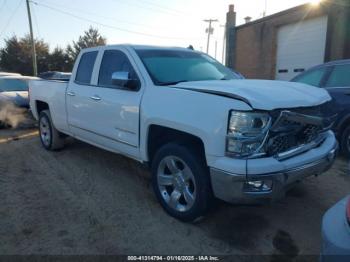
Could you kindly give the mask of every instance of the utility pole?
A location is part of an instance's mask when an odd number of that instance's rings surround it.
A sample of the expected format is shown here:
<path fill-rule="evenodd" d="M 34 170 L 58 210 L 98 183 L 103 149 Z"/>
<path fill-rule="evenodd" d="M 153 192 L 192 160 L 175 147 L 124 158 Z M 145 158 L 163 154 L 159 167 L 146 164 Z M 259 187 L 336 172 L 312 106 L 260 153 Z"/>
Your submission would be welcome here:
<path fill-rule="evenodd" d="M 217 56 L 217 39 L 215 42 L 215 56 L 214 56 L 216 60 Z"/>
<path fill-rule="evenodd" d="M 208 22 L 209 24 L 208 30 L 206 31 L 208 31 L 207 44 L 207 53 L 206 51 L 207 55 L 209 51 L 210 35 L 212 34 L 212 23 L 214 22 L 218 22 L 218 20 L 216 19 L 208 19 L 204 20 L 204 22 Z"/>
<path fill-rule="evenodd" d="M 35 42 L 33 34 L 32 22 L 30 8 L 30 0 L 26 0 L 28 16 L 30 32 L 30 34 L 32 45 L 32 54 L 33 68 L 33 72 L 34 76 L 37 76 L 38 72 L 37 71 L 37 60 L 36 55 Z"/>
<path fill-rule="evenodd" d="M 226 34 L 226 24 L 222 25 L 219 26 L 224 28 L 223 42 L 222 51 L 222 64 L 225 64 L 225 50 Z"/>
<path fill-rule="evenodd" d="M 265 0 L 265 4 L 263 13 L 263 17 L 265 17 L 267 12 L 267 0 Z"/>

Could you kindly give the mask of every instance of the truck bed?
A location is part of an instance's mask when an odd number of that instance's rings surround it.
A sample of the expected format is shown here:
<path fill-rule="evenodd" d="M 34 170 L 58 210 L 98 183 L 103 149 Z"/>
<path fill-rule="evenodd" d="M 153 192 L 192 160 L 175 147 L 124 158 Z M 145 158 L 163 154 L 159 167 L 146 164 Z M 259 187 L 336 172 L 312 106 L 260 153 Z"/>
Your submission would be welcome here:
<path fill-rule="evenodd" d="M 29 83 L 30 107 L 32 111 L 34 118 L 39 119 L 37 107 L 41 105 L 41 106 L 46 105 L 50 108 L 50 112 L 54 121 L 55 126 L 57 129 L 62 131 L 67 130 L 66 105 L 66 90 L 68 86 L 68 82 L 64 81 L 54 80 L 30 80 Z"/>

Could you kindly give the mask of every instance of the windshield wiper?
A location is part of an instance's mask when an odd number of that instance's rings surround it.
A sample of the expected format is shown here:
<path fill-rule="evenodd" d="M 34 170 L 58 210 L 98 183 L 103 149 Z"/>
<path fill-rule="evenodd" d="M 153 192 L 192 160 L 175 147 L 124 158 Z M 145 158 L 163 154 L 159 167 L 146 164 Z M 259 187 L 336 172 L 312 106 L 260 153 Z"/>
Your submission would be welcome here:
<path fill-rule="evenodd" d="M 156 85 L 162 86 L 165 86 L 174 85 L 184 82 L 189 82 L 189 80 L 182 80 L 178 81 L 166 82 L 160 82 Z"/>

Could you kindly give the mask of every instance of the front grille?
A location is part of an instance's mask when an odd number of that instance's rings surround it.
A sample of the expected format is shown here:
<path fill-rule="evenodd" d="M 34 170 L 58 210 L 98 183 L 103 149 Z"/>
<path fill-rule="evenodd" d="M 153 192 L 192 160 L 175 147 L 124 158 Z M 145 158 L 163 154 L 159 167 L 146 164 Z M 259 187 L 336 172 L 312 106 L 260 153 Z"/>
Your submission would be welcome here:
<path fill-rule="evenodd" d="M 289 132 L 271 132 L 267 144 L 267 151 L 268 155 L 273 156 L 280 153 L 287 151 L 291 149 L 302 145 L 307 144 L 317 139 L 319 135 L 322 128 L 318 126 L 307 124 L 308 125 L 298 124 L 300 125 L 293 124 Z"/>
<path fill-rule="evenodd" d="M 321 106 L 317 106 L 317 107 L 282 110 L 275 110 L 272 115 L 274 121 L 271 129 L 270 130 L 268 139 L 265 145 L 267 154 L 270 156 L 276 156 L 276 155 L 312 142 L 318 139 L 325 128 L 323 118 L 324 114 Z M 314 117 L 321 121 L 315 121 Z M 282 112 L 286 113 L 284 116 Z M 283 117 L 280 117 L 282 113 Z"/>

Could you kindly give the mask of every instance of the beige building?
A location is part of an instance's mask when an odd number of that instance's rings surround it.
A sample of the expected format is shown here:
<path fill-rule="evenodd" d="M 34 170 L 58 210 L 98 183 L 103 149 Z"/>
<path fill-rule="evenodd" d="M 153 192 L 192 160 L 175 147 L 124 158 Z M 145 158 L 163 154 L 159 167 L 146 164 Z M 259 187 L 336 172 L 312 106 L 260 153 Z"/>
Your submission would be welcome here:
<path fill-rule="evenodd" d="M 344 59 L 350 58 L 350 0 L 324 0 L 318 6 L 307 4 L 299 6 L 253 21 L 249 21 L 249 17 L 246 18 L 247 22 L 241 26 L 236 26 L 236 15 L 233 4 L 230 6 L 227 14 L 226 35 L 227 33 L 226 50 L 226 65 L 240 72 L 247 78 L 255 78 L 289 80 L 296 75 L 312 66 L 333 60 Z"/>

